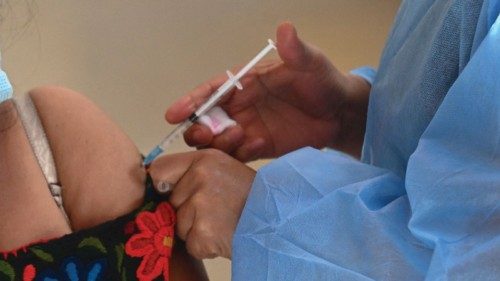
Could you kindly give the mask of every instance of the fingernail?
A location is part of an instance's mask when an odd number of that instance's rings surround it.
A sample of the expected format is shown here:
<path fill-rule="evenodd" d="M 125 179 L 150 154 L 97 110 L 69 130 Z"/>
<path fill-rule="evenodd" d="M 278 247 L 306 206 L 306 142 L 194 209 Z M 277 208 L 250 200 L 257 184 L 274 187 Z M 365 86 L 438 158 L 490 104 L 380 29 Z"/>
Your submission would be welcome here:
<path fill-rule="evenodd" d="M 155 187 L 156 191 L 161 194 L 166 194 L 172 191 L 173 187 L 173 184 L 164 181 L 160 181 Z"/>

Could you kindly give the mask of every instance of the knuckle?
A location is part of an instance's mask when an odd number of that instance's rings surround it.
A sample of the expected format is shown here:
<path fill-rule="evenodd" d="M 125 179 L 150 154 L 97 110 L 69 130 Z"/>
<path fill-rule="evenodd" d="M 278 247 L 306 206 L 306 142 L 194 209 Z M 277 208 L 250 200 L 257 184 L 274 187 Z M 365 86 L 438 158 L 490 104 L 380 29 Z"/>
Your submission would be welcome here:
<path fill-rule="evenodd" d="M 207 208 L 204 207 L 206 207 L 208 199 L 204 194 L 200 193 L 196 193 L 191 197 L 189 201 L 186 205 L 187 208 L 191 208 L 195 210 L 200 211 Z"/>
<path fill-rule="evenodd" d="M 177 216 L 179 216 L 179 212 L 181 211 L 179 208 L 182 204 L 183 203 L 179 196 L 176 195 L 179 193 L 175 192 L 175 188 L 174 190 L 170 195 L 168 200 L 171 205 L 176 209 L 177 209 Z"/>
<path fill-rule="evenodd" d="M 213 88 L 211 84 L 209 83 L 211 82 L 206 81 L 208 82 L 203 83 L 202 88 L 202 89 L 205 93 L 209 93 L 213 92 L 214 89 Z"/>
<path fill-rule="evenodd" d="M 198 124 L 195 124 L 189 128 L 183 135 L 185 141 L 187 145 L 192 146 L 197 146 L 203 144 L 203 134 L 196 133 L 204 130 L 202 126 Z"/>
<path fill-rule="evenodd" d="M 190 227 L 190 223 L 189 223 L 187 218 L 186 217 L 186 212 L 178 212 L 177 215 L 177 219 L 178 221 L 176 225 L 176 232 L 179 238 L 180 238 L 185 241 L 187 237 L 188 230 Z"/>
<path fill-rule="evenodd" d="M 178 236 L 181 240 L 186 241 L 187 237 L 187 232 L 185 231 L 185 227 L 183 227 L 179 225 L 177 225 L 176 230 L 177 238 Z"/>
<path fill-rule="evenodd" d="M 214 232 L 213 234 L 212 228 L 209 223 L 203 222 L 199 222 L 193 230 L 193 233 L 195 236 L 200 238 L 200 240 L 211 241 L 213 241 L 215 237 Z"/>
<path fill-rule="evenodd" d="M 219 256 L 219 254 L 215 248 L 213 247 L 209 247 L 205 252 L 205 258 L 214 258 L 218 256 Z"/>
<path fill-rule="evenodd" d="M 212 241 L 212 242 L 205 245 L 203 249 L 204 250 L 204 254 L 206 258 L 214 258 L 220 255 L 222 253 L 217 245 L 216 241 Z"/>
<path fill-rule="evenodd" d="M 186 247 L 189 253 L 195 257 L 200 259 L 207 258 L 213 258 L 218 256 L 222 254 L 220 247 L 218 247 L 218 238 L 217 233 L 215 233 L 210 225 L 206 224 L 199 223 L 190 231 Z"/>
<path fill-rule="evenodd" d="M 214 251 L 212 246 L 210 246 L 205 243 L 200 243 L 200 241 L 190 241 L 186 243 L 186 248 L 189 254 L 198 259 L 213 258 L 217 256 L 217 253 Z"/>
<path fill-rule="evenodd" d="M 176 224 L 180 225 L 180 224 L 188 219 L 188 210 L 189 206 L 182 206 L 176 210 L 176 216 L 179 222 Z"/>
<path fill-rule="evenodd" d="M 200 105 L 201 101 L 199 101 L 195 98 L 193 98 L 195 97 L 191 94 L 187 96 L 188 102 L 188 104 L 190 104 L 194 105 L 194 108 L 196 108 Z"/>
<path fill-rule="evenodd" d="M 189 254 L 198 259 L 214 258 L 218 255 L 216 251 L 210 246 L 206 245 L 202 245 L 198 242 L 187 243 L 186 247 Z"/>
<path fill-rule="evenodd" d="M 186 242 L 186 249 L 189 254 L 194 257 L 198 259 L 203 259 L 203 256 L 196 241 L 189 240 L 187 241 Z"/>
<path fill-rule="evenodd" d="M 198 141 L 195 137 L 195 133 L 198 127 L 197 124 L 194 124 L 194 125 L 185 132 L 184 132 L 183 136 L 185 141 L 189 146 L 193 146 L 198 144 L 197 141 Z"/>
<path fill-rule="evenodd" d="M 210 169 L 206 166 L 208 165 L 197 165 L 197 166 L 193 168 L 193 175 L 196 180 L 203 182 L 210 178 Z"/>

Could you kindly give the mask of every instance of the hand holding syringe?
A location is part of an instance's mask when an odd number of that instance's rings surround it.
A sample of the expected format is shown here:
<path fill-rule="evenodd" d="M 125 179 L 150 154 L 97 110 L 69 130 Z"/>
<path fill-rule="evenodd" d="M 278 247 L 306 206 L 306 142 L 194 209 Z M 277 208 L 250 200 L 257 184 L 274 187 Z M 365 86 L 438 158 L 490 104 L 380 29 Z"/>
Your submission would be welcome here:
<path fill-rule="evenodd" d="M 158 144 L 147 156 L 144 161 L 144 165 L 148 165 L 165 150 L 168 146 L 191 126 L 196 122 L 198 118 L 206 113 L 218 103 L 224 95 L 231 91 L 235 87 L 241 90 L 242 86 L 239 80 L 252 68 L 266 55 L 272 50 L 277 48 L 271 39 L 268 40 L 268 45 L 263 49 L 246 65 L 235 75 L 228 71 L 226 72 L 228 76 L 228 80 L 217 89 L 204 104 L 201 105 L 189 118 L 179 125 Z"/>

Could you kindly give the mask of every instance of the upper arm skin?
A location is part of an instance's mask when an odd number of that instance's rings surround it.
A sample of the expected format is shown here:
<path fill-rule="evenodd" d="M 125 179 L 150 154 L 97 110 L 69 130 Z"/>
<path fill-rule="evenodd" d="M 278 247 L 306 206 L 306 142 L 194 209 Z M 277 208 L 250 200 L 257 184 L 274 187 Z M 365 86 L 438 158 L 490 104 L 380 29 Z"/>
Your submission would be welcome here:
<path fill-rule="evenodd" d="M 40 87 L 29 92 L 34 104 L 37 109 L 54 157 L 59 180 L 63 188 L 62 192 L 64 205 L 74 230 L 78 230 L 91 227 L 125 214 L 140 206 L 143 201 L 145 176 L 145 171 L 141 166 L 141 159 L 139 151 L 129 138 L 96 106 L 84 96 L 70 90 L 58 87 Z"/>
<path fill-rule="evenodd" d="M 72 228 L 76 231 L 97 225 L 128 213 L 142 204 L 144 196 L 144 185 L 146 174 L 142 164 L 142 159 L 138 150 L 129 138 L 99 109 L 85 97 L 70 90 L 57 87 L 41 87 L 29 92 L 37 109 L 53 153 L 59 180 L 62 186 L 64 207 L 70 219 Z M 171 281 L 180 280 L 184 281 L 195 280 L 208 280 L 202 262 L 194 259 L 187 253 L 183 244 L 178 242 L 174 246 L 171 264 Z"/>

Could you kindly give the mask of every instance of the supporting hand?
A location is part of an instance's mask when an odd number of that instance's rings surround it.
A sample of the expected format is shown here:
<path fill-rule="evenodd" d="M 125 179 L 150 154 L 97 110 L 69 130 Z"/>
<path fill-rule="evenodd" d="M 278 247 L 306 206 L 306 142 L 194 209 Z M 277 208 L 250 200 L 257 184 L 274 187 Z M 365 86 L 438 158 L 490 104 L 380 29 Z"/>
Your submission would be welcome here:
<path fill-rule="evenodd" d="M 154 161 L 150 167 L 149 171 L 156 186 L 159 182 L 168 182 L 175 185 L 169 199 L 177 211 L 178 222 L 176 227 L 177 235 L 186 242 L 186 247 L 189 253 L 197 258 L 211 258 L 219 256 L 230 258 L 232 237 L 248 194 L 251 185 L 255 176 L 255 171 L 224 153 L 213 148 L 199 151 L 163 156 Z"/>

